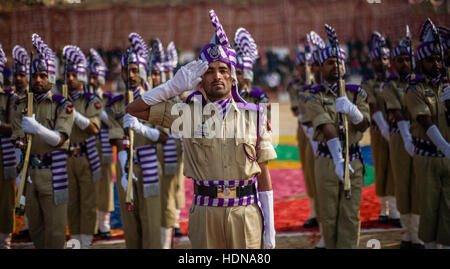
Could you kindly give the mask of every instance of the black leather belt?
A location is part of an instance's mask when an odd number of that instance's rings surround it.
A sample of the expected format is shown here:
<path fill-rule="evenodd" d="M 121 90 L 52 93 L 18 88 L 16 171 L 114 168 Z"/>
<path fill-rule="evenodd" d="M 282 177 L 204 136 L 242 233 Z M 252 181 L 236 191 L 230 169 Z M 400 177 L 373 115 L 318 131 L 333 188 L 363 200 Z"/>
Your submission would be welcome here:
<path fill-rule="evenodd" d="M 249 195 L 256 194 L 256 188 L 255 184 L 248 185 L 242 186 L 203 186 L 194 184 L 194 194 L 211 197 L 212 198 L 237 198 L 244 197 Z"/>

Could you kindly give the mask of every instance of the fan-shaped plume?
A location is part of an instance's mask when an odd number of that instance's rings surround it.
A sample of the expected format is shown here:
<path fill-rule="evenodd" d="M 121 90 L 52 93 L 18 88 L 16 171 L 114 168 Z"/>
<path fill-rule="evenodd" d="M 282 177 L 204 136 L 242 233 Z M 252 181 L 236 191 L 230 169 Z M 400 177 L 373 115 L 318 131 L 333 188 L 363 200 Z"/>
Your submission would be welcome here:
<path fill-rule="evenodd" d="M 30 65 L 29 64 L 29 60 L 30 60 L 27 52 L 24 48 L 18 45 L 16 45 L 13 49 L 13 56 L 14 60 L 26 66 Z"/>
<path fill-rule="evenodd" d="M 6 55 L 3 50 L 1 43 L 0 46 L 0 64 L 2 68 L 2 71 L 7 61 L 7 59 Z"/>
<path fill-rule="evenodd" d="M 32 38 L 33 45 L 40 55 L 41 54 L 45 59 L 49 60 L 53 60 L 55 58 L 55 54 L 44 42 L 39 35 L 33 33 Z"/>
<path fill-rule="evenodd" d="M 432 22 L 428 17 L 421 29 L 419 37 L 420 42 L 427 42 L 432 41 L 434 40 L 433 35 L 433 28 L 435 28 L 433 23 Z"/>
<path fill-rule="evenodd" d="M 90 52 L 91 58 L 93 63 L 94 61 L 96 64 L 101 66 L 107 69 L 107 67 L 99 53 L 96 50 L 92 48 L 91 47 Z"/>
<path fill-rule="evenodd" d="M 71 45 L 68 45 L 63 48 L 63 55 L 65 58 L 67 60 L 73 63 L 78 64 L 87 65 L 87 61 L 85 56 L 84 54 L 79 47 Z"/>
<path fill-rule="evenodd" d="M 129 39 L 131 46 L 136 53 L 140 56 L 146 59 L 148 58 L 149 54 L 149 50 L 145 42 L 142 37 L 138 34 L 133 32 L 129 34 Z"/>
<path fill-rule="evenodd" d="M 178 62 L 178 56 L 177 51 L 175 45 L 175 44 L 173 41 L 168 44 L 166 52 L 167 58 L 167 59 L 166 63 L 169 68 L 173 69 L 177 66 Z"/>
<path fill-rule="evenodd" d="M 441 38 L 446 39 L 450 39 L 450 29 L 444 26 L 439 26 L 438 25 L 437 30 Z"/>
<path fill-rule="evenodd" d="M 162 62 L 164 58 L 164 49 L 162 43 L 159 38 L 156 38 L 151 40 L 152 62 Z"/>
<path fill-rule="evenodd" d="M 384 38 L 380 33 L 375 31 L 375 32 L 372 33 L 371 40 L 372 48 L 377 48 L 384 47 L 386 46 L 386 42 Z"/>
<path fill-rule="evenodd" d="M 337 37 L 335 29 L 330 26 L 327 24 L 325 24 L 325 30 L 327 34 L 328 41 L 329 41 L 331 45 L 334 45 L 337 41 Z"/>
<path fill-rule="evenodd" d="M 235 37 L 235 41 L 237 53 L 241 54 L 242 56 L 246 56 L 253 60 L 254 61 L 259 58 L 257 47 L 256 43 L 250 34 L 247 30 L 241 27 L 236 32 Z"/>
<path fill-rule="evenodd" d="M 211 20 L 212 23 L 215 28 L 216 35 L 215 35 L 219 44 L 223 46 L 226 46 L 231 47 L 230 43 L 220 22 L 214 10 L 210 10 L 209 13 Z"/>
<path fill-rule="evenodd" d="M 316 46 L 316 47 L 320 49 L 324 49 L 325 47 L 325 43 L 321 37 L 315 32 L 313 31 L 312 30 L 309 34 L 311 41 L 312 44 Z"/>

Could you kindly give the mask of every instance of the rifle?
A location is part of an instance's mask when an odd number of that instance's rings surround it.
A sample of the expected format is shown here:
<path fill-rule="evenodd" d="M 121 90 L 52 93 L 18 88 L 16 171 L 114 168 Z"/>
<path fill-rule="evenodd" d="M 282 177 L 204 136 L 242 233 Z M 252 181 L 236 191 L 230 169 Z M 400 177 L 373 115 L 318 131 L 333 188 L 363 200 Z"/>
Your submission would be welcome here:
<path fill-rule="evenodd" d="M 407 43 L 409 48 L 409 52 L 410 64 L 411 64 L 410 69 L 411 69 L 410 74 L 410 80 L 414 80 L 415 78 L 415 73 L 416 65 L 414 57 L 413 47 L 412 44 L 412 40 L 410 32 L 409 27 L 410 26 L 406 25 L 406 35 Z"/>
<path fill-rule="evenodd" d="M 129 212 L 134 209 L 132 194 L 133 182 L 133 165 L 134 159 L 133 161 L 134 151 L 134 131 L 132 128 L 128 128 L 124 131 L 127 135 L 129 140 L 128 149 L 128 158 L 127 162 L 128 170 L 127 180 L 126 203 L 126 208 Z M 129 77 L 129 65 L 127 62 L 127 80 L 126 82 L 128 98 L 128 103 L 132 103 L 134 100 L 134 93 L 130 86 Z M 129 54 L 132 53 L 132 49 L 127 50 L 127 55 L 131 55 Z"/>
<path fill-rule="evenodd" d="M 88 78 L 87 84 L 88 82 L 88 89 L 89 93 L 94 94 L 94 90 L 93 86 L 90 81 L 90 74 L 91 72 L 90 71 L 88 72 L 88 76 L 87 80 Z M 91 64 L 92 62 L 92 56 L 93 55 L 89 54 L 89 59 L 88 63 Z M 91 70 L 90 69 L 89 67 L 88 70 Z"/>
<path fill-rule="evenodd" d="M 306 35 L 307 41 L 305 48 L 305 72 L 306 82 L 305 80 L 306 85 L 310 85 L 311 83 L 311 68 L 308 62 L 308 56 L 310 55 L 311 51 L 311 43 L 309 34 Z"/>
<path fill-rule="evenodd" d="M 450 67 L 446 66 L 446 62 L 445 61 L 442 40 L 436 28 L 433 23 L 431 23 L 432 29 L 433 34 L 437 41 L 439 50 L 439 55 L 441 60 L 442 66 L 442 75 L 441 75 L 444 87 L 448 85 L 449 83 L 450 71 Z M 446 100 L 445 102 L 446 110 L 446 117 L 447 125 L 450 126 L 450 100 Z"/>
<path fill-rule="evenodd" d="M 62 95 L 66 100 L 68 97 L 68 88 L 66 79 L 67 75 L 67 59 L 65 60 L 64 71 L 64 78 L 62 88 Z"/>
<path fill-rule="evenodd" d="M 343 144 L 342 148 L 344 157 L 344 184 L 345 198 L 350 200 L 351 196 L 351 185 L 350 181 L 349 160 L 349 147 L 348 124 L 348 119 L 346 114 L 342 113 L 338 113 L 339 121 L 339 138 Z M 339 98 L 340 97 L 346 96 L 345 82 L 342 78 L 340 70 L 340 61 L 337 36 L 333 28 L 326 24 L 325 27 L 329 35 L 332 34 L 332 45 L 337 59 L 338 81 L 337 85 L 339 94 Z"/>
<path fill-rule="evenodd" d="M 28 168 L 31 150 L 32 140 L 32 134 L 26 133 L 26 146 L 21 174 L 20 180 L 17 193 L 17 197 L 15 206 L 15 210 L 18 215 L 24 215 L 25 201 L 26 203 L 25 197 L 23 193 L 25 185 L 25 181 L 28 175 Z M 30 92 L 31 82 L 32 75 L 30 74 L 29 81 L 29 87 L 26 88 L 27 98 L 27 116 L 32 118 L 33 114 L 33 93 Z M 32 68 L 33 56 L 33 52 L 31 52 L 30 57 L 29 69 L 31 73 Z"/>

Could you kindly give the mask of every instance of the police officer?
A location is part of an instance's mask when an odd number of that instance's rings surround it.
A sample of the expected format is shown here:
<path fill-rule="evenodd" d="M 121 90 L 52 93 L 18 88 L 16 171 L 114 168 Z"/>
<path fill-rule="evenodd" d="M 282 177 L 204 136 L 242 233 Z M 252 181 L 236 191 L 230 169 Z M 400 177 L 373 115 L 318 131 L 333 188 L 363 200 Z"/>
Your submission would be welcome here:
<path fill-rule="evenodd" d="M 315 160 L 316 195 L 318 196 L 320 210 L 320 221 L 326 248 L 357 248 L 359 241 L 359 209 L 361 200 L 363 180 L 363 164 L 361 160 L 361 155 L 358 143 L 369 124 L 369 108 L 366 102 L 366 92 L 357 85 L 346 85 L 346 96 L 339 97 L 337 83 L 339 79 L 338 74 L 343 74 L 342 62 L 339 66 L 342 70 L 338 71 L 337 60 L 344 62 L 346 53 L 340 48 L 337 56 L 331 42 L 328 38 L 326 47 L 320 53 L 321 72 L 323 83 L 311 89 L 309 98 L 306 104 L 306 108 L 311 114 L 312 122 L 314 129 L 314 140 L 319 141 L 318 150 L 318 156 Z M 349 131 L 348 129 L 350 164 L 352 173 L 350 174 L 351 188 L 351 199 L 345 199 L 343 184 L 344 178 L 344 159 L 342 155 L 341 141 L 338 136 L 339 117 L 338 113 L 346 113 L 349 121 Z M 331 36 L 336 34 L 327 28 L 327 35 Z"/>
<path fill-rule="evenodd" d="M 3 89 L 3 77 L 2 73 L 7 61 L 6 55 L 0 45 L 0 141 L 1 145 L 0 150 L 0 177 L 0 194 L 2 198 L 0 201 L 0 249 L 10 249 L 10 238 L 14 228 L 14 179 L 16 176 L 16 158 L 13 144 L 11 142 L 10 137 L 12 133 L 12 127 L 10 121 L 10 110 L 13 97 L 13 89 Z"/>
<path fill-rule="evenodd" d="M 385 39 L 377 32 L 373 32 L 371 39 L 371 44 L 370 59 L 375 75 L 364 79 L 361 85 L 368 93 L 368 100 L 371 112 L 371 117 L 370 140 L 375 172 L 375 179 L 376 193 L 380 200 L 381 209 L 378 222 L 384 224 L 391 223 L 396 226 L 401 227 L 400 220 L 400 215 L 396 207 L 395 192 L 395 187 L 391 163 L 389 157 L 389 127 L 386 120 L 387 115 L 386 106 L 382 93 L 383 82 L 387 77 L 387 70 L 389 67 L 389 50 L 386 46 Z"/>
<path fill-rule="evenodd" d="M 107 105 L 108 117 L 112 126 L 109 132 L 111 143 L 117 147 L 118 157 L 116 168 L 118 182 L 117 187 L 120 205 L 120 209 L 123 225 L 126 247 L 133 249 L 150 248 L 161 249 L 161 208 L 159 179 L 161 174 L 160 160 L 155 146 L 157 142 L 164 142 L 168 136 L 161 131 L 125 113 L 125 107 L 128 102 L 128 98 L 121 94 L 111 98 Z M 121 74 L 122 78 L 128 85 L 128 90 L 133 91 L 135 100 L 149 87 L 147 83 L 148 59 L 148 49 L 145 43 L 137 33 L 130 33 L 129 38 L 131 50 L 123 54 L 121 61 L 122 70 Z M 126 199 L 128 172 L 128 152 L 123 145 L 129 141 L 125 129 L 132 128 L 134 132 L 134 161 L 132 174 L 133 180 L 131 192 L 134 208 L 127 208 Z"/>
<path fill-rule="evenodd" d="M 63 52 L 65 63 L 66 78 L 69 94 L 68 98 L 74 105 L 74 123 L 70 139 L 68 165 L 69 187 L 68 221 L 71 238 L 79 240 L 81 244 L 82 249 L 89 248 L 92 242 L 97 216 L 97 203 L 95 183 L 101 178 L 101 166 L 97 148 L 96 136 L 99 132 L 102 106 L 99 98 L 85 89 L 85 85 L 87 82 L 87 74 L 88 64 L 85 56 L 81 49 L 75 46 L 69 45 L 64 47 Z"/>
<path fill-rule="evenodd" d="M 273 195 L 267 161 L 276 158 L 276 154 L 271 143 L 270 133 L 263 129 L 258 137 L 254 128 L 253 137 L 241 132 L 241 128 L 232 128 L 229 124 L 232 119 L 241 117 L 241 123 L 256 128 L 256 123 L 247 122 L 245 110 L 253 108 L 252 104 L 246 104 L 239 96 L 236 88 L 237 82 L 235 72 L 235 54 L 215 13 L 211 9 L 210 16 L 217 33 L 211 43 L 204 46 L 199 55 L 200 60 L 191 62 L 178 70 L 173 79 L 146 93 L 127 108 L 129 112 L 152 123 L 168 127 L 181 121 L 185 134 L 183 134 L 184 152 L 184 174 L 194 180 L 194 198 L 190 211 L 188 234 L 193 248 L 271 248 L 275 247 L 275 234 L 273 218 Z M 197 87 L 200 89 L 187 98 L 183 120 L 175 115 L 171 115 L 172 104 L 165 100 Z M 201 108 L 215 111 L 203 112 L 210 115 L 190 114 Z M 213 135 L 212 120 L 220 126 Z M 262 217 L 257 201 L 259 197 L 263 213 Z M 228 138 L 220 138 L 220 133 L 229 134 Z M 190 131 L 184 128 L 192 125 Z"/>
<path fill-rule="evenodd" d="M 68 139 L 71 133 L 74 119 L 73 105 L 61 96 L 51 93 L 51 89 L 55 82 L 55 55 L 36 33 L 32 35 L 33 44 L 38 53 L 37 58 L 33 60 L 31 73 L 32 77 L 30 87 L 34 95 L 33 106 L 33 117 L 23 116 L 27 109 L 27 97 L 17 98 L 14 105 L 12 125 L 13 129 L 12 139 L 17 142 L 22 141 L 26 133 L 32 134 L 30 162 L 28 170 L 30 179 L 26 183 L 26 203 L 25 212 L 28 217 L 30 234 L 36 248 L 63 248 L 65 243 L 68 194 L 67 156 L 66 152 L 69 145 Z"/>
<path fill-rule="evenodd" d="M 97 142 L 97 149 L 101 163 L 101 178 L 96 183 L 97 211 L 97 224 L 96 235 L 103 239 L 107 239 L 111 238 L 110 228 L 111 230 L 110 220 L 111 212 L 114 211 L 114 195 L 113 168 L 114 164 L 113 159 L 113 148 L 109 141 L 109 128 L 111 125 L 106 111 L 103 109 L 101 116 L 100 129 Z M 90 49 L 89 64 L 89 92 L 93 93 L 101 100 L 102 108 L 104 108 L 112 96 L 111 92 L 105 92 L 102 88 L 105 84 L 105 79 L 107 68 L 102 58 L 96 50 L 92 48 Z"/>
<path fill-rule="evenodd" d="M 436 248 L 436 244 L 441 244 L 446 248 L 450 248 L 450 209 L 448 204 L 450 177 L 450 130 L 449 123 L 446 119 L 447 108 L 444 103 L 450 99 L 450 88 L 446 83 L 442 71 L 443 64 L 439 55 L 439 45 L 433 31 L 433 24 L 428 18 L 421 30 L 420 39 L 421 43 L 417 49 L 417 57 L 420 74 L 416 75 L 410 82 L 405 95 L 406 106 L 411 116 L 411 129 L 412 139 L 415 147 L 413 160 L 414 170 L 419 181 L 420 203 L 420 210 L 419 238 L 425 242 L 426 248 Z"/>
<path fill-rule="evenodd" d="M 403 40 L 392 50 L 391 57 L 391 62 L 396 72 L 390 75 L 383 85 L 382 93 L 385 100 L 390 128 L 389 149 L 391 165 L 393 172 L 395 183 L 395 195 L 402 225 L 405 231 L 403 235 L 400 248 L 419 248 L 423 247 L 423 243 L 418 237 L 419 211 L 419 205 L 418 180 L 414 172 L 413 162 L 414 148 L 410 131 L 410 114 L 406 108 L 404 97 L 408 83 L 409 76 L 411 72 L 410 50 L 407 41 Z"/>

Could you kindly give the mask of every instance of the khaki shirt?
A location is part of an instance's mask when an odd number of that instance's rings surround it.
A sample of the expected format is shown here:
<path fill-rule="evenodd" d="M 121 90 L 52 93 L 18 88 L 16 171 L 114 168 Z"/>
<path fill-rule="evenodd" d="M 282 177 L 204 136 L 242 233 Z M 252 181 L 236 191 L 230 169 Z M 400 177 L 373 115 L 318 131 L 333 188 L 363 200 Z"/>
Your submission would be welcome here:
<path fill-rule="evenodd" d="M 261 170 L 258 163 L 265 162 L 276 158 L 277 156 L 271 142 L 271 133 L 263 128 L 257 154 L 255 150 L 256 146 L 256 135 L 252 137 L 246 134 L 252 128 L 256 134 L 256 124 L 250 125 L 248 118 L 244 118 L 245 112 L 243 108 L 239 108 L 237 102 L 231 101 L 225 115 L 225 120 L 222 121 L 222 134 L 232 133 L 234 135 L 223 135 L 223 138 L 214 137 L 210 138 L 202 137 L 202 135 L 207 135 L 210 131 L 206 128 L 197 122 L 206 122 L 212 118 L 212 115 L 203 115 L 201 120 L 194 118 L 194 106 L 202 107 L 194 97 L 188 105 L 191 114 L 186 114 L 185 119 L 191 123 L 190 138 L 183 137 L 184 151 L 184 176 L 198 180 L 241 180 L 250 179 L 259 174 Z M 149 122 L 169 129 L 175 120 L 180 121 L 183 117 L 178 118 L 178 114 L 173 116 L 171 113 L 172 107 L 176 104 L 169 102 L 162 102 L 151 107 L 149 113 Z M 246 131 L 245 135 L 238 136 L 238 129 L 241 131 L 242 127 L 238 128 L 237 124 L 239 116 L 243 127 L 245 121 Z M 250 160 L 245 153 L 243 144 L 247 144 L 246 150 L 251 156 L 256 157 L 256 161 Z M 211 103 L 208 99 L 205 104 Z M 233 126 L 230 122 L 234 122 Z"/>
<path fill-rule="evenodd" d="M 405 95 L 406 106 L 411 115 L 411 133 L 413 137 L 420 138 L 427 140 L 430 140 L 426 134 L 426 130 L 417 122 L 417 117 L 423 115 L 431 117 L 433 122 L 437 127 L 446 141 L 450 141 L 450 127 L 447 125 L 445 111 L 446 113 L 445 103 L 440 101 L 442 93 L 442 83 L 437 85 L 427 78 L 426 78 L 417 74 L 415 79 L 411 81 Z"/>
<path fill-rule="evenodd" d="M 73 100 L 69 93 L 69 100 L 72 101 L 75 110 L 82 115 L 86 117 L 98 128 L 100 128 L 100 121 L 101 117 L 102 107 L 100 99 L 89 93 L 82 93 L 80 97 L 73 101 Z M 77 124 L 74 124 L 70 138 L 70 142 L 75 143 L 86 142 L 84 141 L 92 136 L 93 135 L 86 132 L 86 131 L 81 129 Z"/>
<path fill-rule="evenodd" d="M 391 110 L 401 110 L 408 121 L 410 120 L 410 116 L 408 111 L 406 107 L 405 99 L 405 95 L 408 84 L 408 80 L 402 80 L 398 75 L 394 74 L 387 79 L 383 85 L 382 93 L 386 103 L 386 107 L 388 111 Z M 395 119 L 391 112 L 388 115 L 388 121 L 391 122 L 395 121 Z"/>
<path fill-rule="evenodd" d="M 302 80 L 298 78 L 293 78 L 288 84 L 287 89 L 286 89 L 290 97 L 291 109 L 294 113 L 295 111 L 299 106 L 299 98 L 298 93 L 300 88 L 301 89 L 305 84 L 306 83 Z M 300 112 L 302 114 L 303 114 L 301 110 Z"/>
<path fill-rule="evenodd" d="M 5 89 L 0 88 L 0 121 L 4 123 L 10 123 L 11 121 L 11 107 L 12 109 L 14 103 L 13 96 L 14 93 L 13 89 Z"/>
<path fill-rule="evenodd" d="M 306 108 L 310 114 L 313 126 L 315 130 L 313 139 L 317 141 L 326 142 L 325 136 L 318 127 L 324 124 L 333 124 L 338 131 L 339 119 L 335 104 L 336 98 L 338 97 L 336 93 L 331 90 L 327 85 L 319 85 L 310 90 L 310 96 L 306 104 Z M 368 121 L 370 120 L 369 111 L 369 107 L 367 101 L 367 94 L 362 88 L 356 85 L 350 85 L 346 84 L 346 92 L 348 99 L 356 105 L 359 110 Z M 357 130 L 354 124 L 349 121 L 349 143 L 352 144 L 359 142 L 363 137 L 363 133 Z"/>
<path fill-rule="evenodd" d="M 35 119 L 46 128 L 57 131 L 70 137 L 74 120 L 73 106 L 70 101 L 65 101 L 58 102 L 53 99 L 54 94 L 50 92 L 47 97 L 39 103 L 34 98 L 33 105 L 33 112 L 35 115 Z M 16 97 L 14 107 L 12 111 L 12 121 L 13 133 L 11 138 L 14 140 L 18 138 L 25 138 L 25 134 L 22 129 L 22 119 L 27 107 L 27 97 L 21 98 Z M 53 147 L 48 144 L 38 135 L 33 135 L 32 138 L 31 154 L 43 154 L 52 152 L 56 150 L 68 150 L 69 140 L 68 138 L 60 147 Z"/>
<path fill-rule="evenodd" d="M 310 92 L 310 90 L 316 85 L 311 84 L 310 85 L 306 85 L 302 87 L 298 94 L 299 102 L 303 104 L 302 106 L 303 108 L 302 119 L 301 123 L 304 125 L 308 125 L 307 124 L 312 122 L 313 118 L 313 116 L 309 110 L 307 108 L 307 103 L 310 98 L 314 98 Z"/>
<path fill-rule="evenodd" d="M 370 78 L 361 82 L 361 87 L 367 92 L 368 98 L 368 103 L 377 105 L 378 109 L 382 112 L 384 118 L 388 117 L 387 116 L 387 111 L 385 102 L 384 97 L 382 93 L 382 90 L 384 82 L 379 78 L 375 78 Z M 374 111 L 370 112 L 374 114 Z"/>

